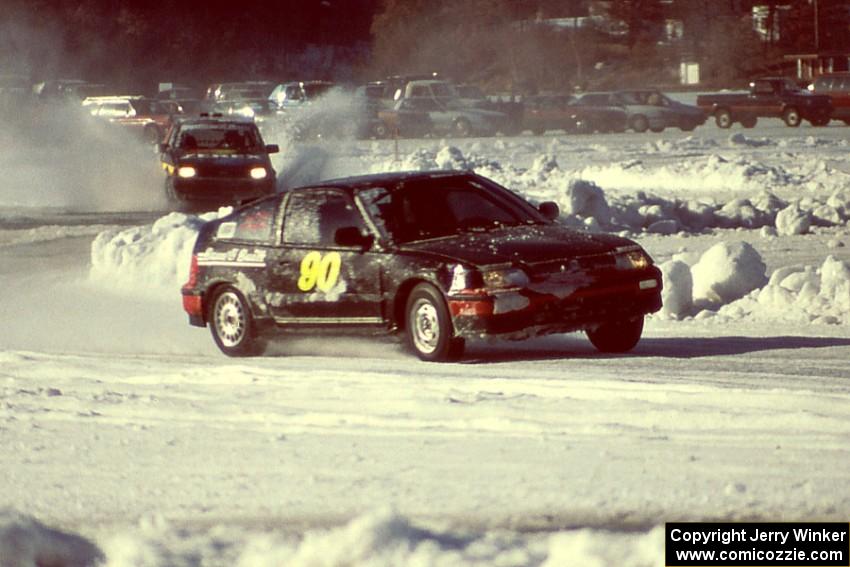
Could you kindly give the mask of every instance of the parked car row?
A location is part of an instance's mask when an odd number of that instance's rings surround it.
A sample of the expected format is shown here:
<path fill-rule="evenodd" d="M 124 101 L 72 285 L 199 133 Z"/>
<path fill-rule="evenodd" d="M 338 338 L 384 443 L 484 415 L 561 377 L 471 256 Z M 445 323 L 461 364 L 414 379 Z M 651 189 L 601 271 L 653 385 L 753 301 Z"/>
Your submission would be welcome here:
<path fill-rule="evenodd" d="M 576 94 L 552 93 L 529 96 L 487 95 L 477 85 L 455 84 L 433 74 L 394 76 L 353 88 L 322 80 L 286 81 L 247 81 L 211 84 L 204 91 L 172 83 L 161 83 L 155 97 L 119 95 L 102 84 L 78 80 L 49 80 L 27 87 L 26 77 L 9 76 L 0 81 L 0 97 L 14 105 L 24 98 L 40 101 L 81 101 L 90 114 L 135 131 L 146 141 L 160 142 L 174 116 L 197 116 L 200 112 L 250 118 L 259 124 L 267 120 L 285 122 L 297 138 L 355 137 L 360 138 L 515 135 L 525 131 L 538 135 L 555 129 L 570 134 L 661 131 L 671 127 L 690 132 L 711 117 L 719 128 L 728 128 L 737 123 L 751 129 L 761 117 L 779 118 L 793 128 L 808 120 L 814 126 L 825 126 L 834 118 L 850 125 L 850 72 L 823 74 L 805 91 L 789 78 L 769 77 L 753 80 L 749 92 L 699 95 L 696 105 L 682 104 L 656 89 L 627 89 Z"/>

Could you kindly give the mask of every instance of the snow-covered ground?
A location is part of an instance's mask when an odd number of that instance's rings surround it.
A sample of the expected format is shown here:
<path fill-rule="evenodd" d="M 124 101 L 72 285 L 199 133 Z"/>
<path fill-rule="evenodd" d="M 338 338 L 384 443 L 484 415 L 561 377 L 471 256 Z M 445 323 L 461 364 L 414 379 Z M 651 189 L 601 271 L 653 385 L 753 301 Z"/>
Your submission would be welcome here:
<path fill-rule="evenodd" d="M 643 340 L 631 354 L 601 357 L 582 336 L 550 337 L 522 343 L 476 344 L 459 364 L 422 364 L 393 341 L 302 339 L 277 345 L 272 357 L 234 361 L 219 354 L 205 330 L 189 327 L 179 304 L 189 251 L 201 217 L 161 212 L 160 183 L 146 180 L 155 157 L 131 146 L 109 144 L 111 133 L 69 149 L 57 142 L 40 162 L 20 155 L 12 137 L 0 135 L 0 566 L 46 564 L 61 556 L 70 565 L 663 565 L 663 522 L 672 520 L 846 520 L 850 509 L 850 128 L 789 128 L 771 120 L 752 130 L 720 131 L 710 124 L 689 133 L 294 144 L 269 129 L 268 139 L 284 148 L 278 163 L 284 183 L 395 169 L 473 168 L 536 200 L 557 200 L 566 223 L 638 239 L 665 270 L 665 310 L 649 319 Z M 133 161 L 110 165 L 88 177 L 96 160 L 130 147 Z M 138 177 L 130 184 L 111 182 L 121 168 Z"/>

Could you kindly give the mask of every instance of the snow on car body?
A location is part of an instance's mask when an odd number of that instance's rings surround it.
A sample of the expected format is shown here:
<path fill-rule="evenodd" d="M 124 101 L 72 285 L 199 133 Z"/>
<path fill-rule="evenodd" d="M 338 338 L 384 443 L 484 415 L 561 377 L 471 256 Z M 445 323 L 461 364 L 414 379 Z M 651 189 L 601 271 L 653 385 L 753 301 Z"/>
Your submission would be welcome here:
<path fill-rule="evenodd" d="M 584 330 L 600 351 L 629 351 L 640 339 L 644 315 L 660 309 L 661 274 L 640 246 L 622 237 L 580 233 L 556 223 L 557 206 L 548 202 L 536 208 L 510 191 L 479 175 L 463 172 L 408 172 L 349 178 L 298 189 L 259 201 L 202 227 L 195 245 L 189 279 L 182 289 L 184 307 L 193 326 L 210 325 L 215 343 L 228 355 L 258 354 L 269 331 L 386 333 L 403 332 L 411 349 L 423 360 L 446 360 L 460 355 L 466 339 L 496 336 L 519 338 L 551 333 Z"/>
<path fill-rule="evenodd" d="M 206 206 L 213 206 L 243 203 L 275 193 L 276 175 L 268 154 L 279 152 L 278 146 L 265 144 L 255 123 L 250 119 L 232 116 L 225 118 L 219 115 L 207 116 L 201 114 L 200 118 L 178 120 L 168 133 L 165 141 L 160 147 L 162 167 L 166 174 L 165 183 L 166 196 L 172 204 L 200 204 Z"/>

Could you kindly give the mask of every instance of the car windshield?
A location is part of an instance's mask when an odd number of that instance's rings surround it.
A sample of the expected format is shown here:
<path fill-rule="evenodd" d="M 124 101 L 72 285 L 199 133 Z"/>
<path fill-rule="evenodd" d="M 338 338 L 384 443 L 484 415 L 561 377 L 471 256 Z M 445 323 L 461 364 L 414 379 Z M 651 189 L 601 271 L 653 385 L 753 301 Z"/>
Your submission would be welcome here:
<path fill-rule="evenodd" d="M 201 150 L 221 150 L 233 152 L 258 152 L 261 148 L 256 131 L 251 125 L 232 124 L 220 125 L 193 125 L 189 124 L 182 127 L 177 141 L 177 147 L 186 151 Z"/>
<path fill-rule="evenodd" d="M 503 187 L 482 178 L 439 177 L 403 183 L 391 189 L 386 187 L 374 187 L 360 191 L 358 195 L 376 225 L 387 237 L 399 244 L 460 234 L 466 232 L 481 232 L 504 227 L 545 222 L 538 212 L 529 204 Z"/>

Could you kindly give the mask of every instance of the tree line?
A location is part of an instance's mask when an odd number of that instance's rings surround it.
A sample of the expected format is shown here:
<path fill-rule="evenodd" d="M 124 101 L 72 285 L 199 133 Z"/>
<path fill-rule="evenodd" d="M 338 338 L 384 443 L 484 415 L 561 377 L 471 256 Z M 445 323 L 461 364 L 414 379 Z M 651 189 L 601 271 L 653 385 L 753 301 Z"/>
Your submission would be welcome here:
<path fill-rule="evenodd" d="M 766 72 L 782 72 L 784 54 L 819 51 L 850 52 L 850 17 L 847 0 L 465 0 L 256 0 L 231 6 L 194 0 L 82 0 L 72 3 L 59 0 L 4 0 L 0 16 L 0 73 L 27 73 L 35 79 L 78 78 L 141 89 L 165 81 L 198 84 L 215 81 L 259 79 L 282 80 L 301 79 L 366 80 L 394 74 L 437 72 L 458 81 L 482 84 L 496 90 L 520 92 L 588 86 L 610 87 L 622 84 L 674 84 L 679 61 L 699 62 L 703 83 L 717 85 L 736 83 Z M 763 34 L 752 29 L 752 6 L 763 5 Z"/>

